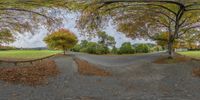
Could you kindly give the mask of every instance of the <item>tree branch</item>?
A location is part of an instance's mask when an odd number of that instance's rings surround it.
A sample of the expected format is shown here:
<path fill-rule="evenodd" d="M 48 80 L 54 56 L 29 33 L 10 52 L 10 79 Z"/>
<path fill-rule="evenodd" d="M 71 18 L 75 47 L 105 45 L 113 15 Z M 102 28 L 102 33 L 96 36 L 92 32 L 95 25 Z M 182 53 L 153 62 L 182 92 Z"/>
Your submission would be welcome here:
<path fill-rule="evenodd" d="M 178 6 L 183 6 L 185 5 L 181 3 L 176 1 L 160 0 L 103 0 L 98 3 L 113 3 L 126 2 L 130 2 L 143 3 L 161 3 L 174 4 Z"/>
<path fill-rule="evenodd" d="M 26 12 L 35 14 L 43 17 L 47 19 L 53 20 L 53 19 L 45 15 L 38 12 L 33 11 L 19 8 L 0 8 L 0 10 L 14 11 Z"/>

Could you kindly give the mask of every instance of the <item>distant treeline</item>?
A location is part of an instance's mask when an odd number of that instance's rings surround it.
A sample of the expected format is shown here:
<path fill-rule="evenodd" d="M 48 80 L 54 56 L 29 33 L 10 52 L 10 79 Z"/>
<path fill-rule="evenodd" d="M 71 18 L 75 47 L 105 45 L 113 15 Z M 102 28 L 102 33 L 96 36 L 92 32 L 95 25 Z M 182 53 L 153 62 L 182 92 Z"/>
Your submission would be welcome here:
<path fill-rule="evenodd" d="M 15 47 L 7 46 L 0 46 L 0 50 L 3 50 L 1 51 L 6 50 L 16 50 L 16 48 Z"/>
<path fill-rule="evenodd" d="M 82 42 L 76 45 L 75 46 L 75 47 L 71 49 L 71 51 L 78 52 L 83 52 L 93 54 L 126 54 L 143 53 L 147 53 L 152 52 L 159 51 L 163 50 L 162 47 L 157 45 L 148 43 L 144 44 L 145 43 L 140 44 L 136 44 L 132 45 L 131 44 L 130 42 L 125 42 L 120 46 L 122 47 L 116 48 L 115 46 L 111 47 L 104 44 L 93 42 L 88 41 L 86 40 L 82 40 L 84 41 L 80 41 Z"/>
<path fill-rule="evenodd" d="M 46 47 L 37 47 L 33 48 L 15 48 L 18 50 L 48 50 L 48 48 Z"/>
<path fill-rule="evenodd" d="M 0 50 L 2 51 L 7 50 L 47 50 L 48 48 L 47 47 L 43 47 L 29 48 L 20 48 L 9 46 L 0 46 Z"/>

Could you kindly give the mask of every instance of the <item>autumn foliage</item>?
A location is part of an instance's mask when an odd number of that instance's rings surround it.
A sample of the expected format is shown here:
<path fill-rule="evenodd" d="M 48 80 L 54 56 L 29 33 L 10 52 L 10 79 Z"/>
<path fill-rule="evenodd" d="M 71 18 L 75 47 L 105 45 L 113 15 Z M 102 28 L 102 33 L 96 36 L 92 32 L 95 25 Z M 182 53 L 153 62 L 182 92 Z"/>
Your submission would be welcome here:
<path fill-rule="evenodd" d="M 200 77 L 200 68 L 196 68 L 194 69 L 193 70 L 193 74 L 192 72 L 193 76 L 195 76 Z"/>
<path fill-rule="evenodd" d="M 77 63 L 78 67 L 78 72 L 82 75 L 97 76 L 103 76 L 101 77 L 111 76 L 111 73 L 105 70 L 101 69 L 97 67 L 93 64 L 91 64 L 88 62 L 84 60 L 78 59 L 76 57 L 75 62 Z"/>
<path fill-rule="evenodd" d="M 54 32 L 46 37 L 44 40 L 46 44 L 47 44 L 49 48 L 56 49 L 60 49 L 64 51 L 65 54 L 65 50 L 69 49 L 73 47 L 74 47 L 74 46 L 77 42 L 77 38 L 74 33 L 66 29 L 59 29 L 58 31 Z"/>
<path fill-rule="evenodd" d="M 187 57 L 181 56 L 176 55 L 173 59 L 168 59 L 168 57 L 163 57 L 159 58 L 154 61 L 153 62 L 153 63 L 158 64 L 167 64 L 180 63 L 188 61 L 192 60 L 191 59 Z"/>
<path fill-rule="evenodd" d="M 33 86 L 38 85 L 47 84 L 48 82 L 48 78 L 51 77 L 56 76 L 59 72 L 59 70 L 56 65 L 54 61 L 46 60 L 45 60 L 41 62 L 35 62 L 33 65 L 21 67 L 20 66 L 10 67 L 6 67 L 0 68 L 0 80 L 2 80 L 6 82 L 11 83 L 21 84 Z"/>

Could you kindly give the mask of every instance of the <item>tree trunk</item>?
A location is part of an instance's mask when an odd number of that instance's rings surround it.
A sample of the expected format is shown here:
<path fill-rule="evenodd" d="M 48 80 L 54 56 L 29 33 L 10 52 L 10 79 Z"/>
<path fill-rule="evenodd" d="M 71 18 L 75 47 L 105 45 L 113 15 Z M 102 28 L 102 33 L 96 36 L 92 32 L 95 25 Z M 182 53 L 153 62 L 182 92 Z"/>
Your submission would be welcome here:
<path fill-rule="evenodd" d="M 173 41 L 169 41 L 168 44 L 168 49 L 169 57 L 167 58 L 172 59 L 173 59 L 174 54 L 173 45 Z"/>
<path fill-rule="evenodd" d="M 66 52 L 65 47 L 63 45 L 63 53 L 65 56 Z"/>
<path fill-rule="evenodd" d="M 63 54 L 66 55 L 66 52 L 64 48 L 63 50 Z"/>

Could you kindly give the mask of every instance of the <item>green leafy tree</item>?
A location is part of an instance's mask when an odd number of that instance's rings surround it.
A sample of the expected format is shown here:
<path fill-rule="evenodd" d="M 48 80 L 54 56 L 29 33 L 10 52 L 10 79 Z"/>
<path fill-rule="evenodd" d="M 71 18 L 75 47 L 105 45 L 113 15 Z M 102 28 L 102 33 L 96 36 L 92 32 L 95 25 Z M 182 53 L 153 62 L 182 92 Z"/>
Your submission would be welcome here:
<path fill-rule="evenodd" d="M 137 48 L 135 48 L 137 53 L 146 53 L 150 52 L 150 49 L 148 45 L 146 44 L 140 44 L 135 47 Z"/>
<path fill-rule="evenodd" d="M 98 31 L 100 32 L 97 32 L 97 34 L 99 38 L 99 43 L 100 43 L 106 46 L 106 47 L 111 46 L 111 47 L 115 46 L 116 43 L 114 37 L 107 35 L 106 32 L 102 31 Z"/>
<path fill-rule="evenodd" d="M 184 39 L 188 38 L 187 35 L 192 35 L 189 33 L 192 31 L 199 31 L 198 28 L 200 27 L 199 23 L 200 15 L 199 11 L 200 9 L 200 0 L 194 0 L 190 1 L 186 0 L 134 0 L 93 0 L 91 1 L 85 1 L 86 5 L 81 17 L 78 24 L 80 29 L 88 29 L 92 32 L 91 30 L 97 30 L 102 28 L 107 25 L 104 24 L 110 21 L 110 16 L 117 27 L 118 31 L 123 32 L 126 36 L 134 38 L 149 38 L 155 40 L 166 41 L 169 55 L 169 58 L 173 58 L 173 45 L 175 41 L 180 39 L 184 40 Z M 167 40 L 162 38 L 157 37 L 161 32 L 166 32 L 170 35 L 168 35 Z M 199 37 L 199 32 L 194 33 L 196 34 L 191 34 Z"/>
<path fill-rule="evenodd" d="M 86 52 L 93 54 L 96 54 L 96 51 L 98 47 L 97 43 L 93 42 L 90 42 L 88 43 L 86 49 L 87 47 Z"/>
<path fill-rule="evenodd" d="M 81 44 L 80 42 L 81 48 L 86 48 L 88 44 L 88 41 L 86 40 L 81 40 Z"/>
<path fill-rule="evenodd" d="M 81 45 L 79 44 L 77 44 L 70 50 L 76 52 L 80 52 L 81 48 Z"/>
<path fill-rule="evenodd" d="M 97 46 L 98 46 L 96 50 L 96 54 L 105 54 L 109 53 L 109 50 L 107 46 L 106 48 L 106 46 L 102 44 L 98 44 Z"/>
<path fill-rule="evenodd" d="M 135 50 L 132 46 L 130 42 L 126 42 L 124 43 L 123 43 L 119 49 L 119 54 L 131 54 L 135 53 Z"/>
<path fill-rule="evenodd" d="M 76 38 L 75 34 L 70 31 L 66 29 L 59 29 L 58 31 L 54 32 L 46 37 L 44 40 L 46 44 L 47 44 L 49 48 L 56 49 L 62 49 L 64 52 L 65 55 L 65 51 L 68 49 L 72 48 L 76 45 L 77 41 L 77 36 Z"/>
<path fill-rule="evenodd" d="M 118 49 L 114 46 L 111 51 L 112 54 L 117 54 L 118 53 Z"/>
<path fill-rule="evenodd" d="M 105 54 L 109 53 L 109 48 L 107 47 L 103 44 L 98 43 L 94 42 L 90 42 L 86 40 L 82 40 L 81 43 L 76 45 L 72 50 L 73 51 L 79 52 L 83 52 L 93 54 Z"/>

